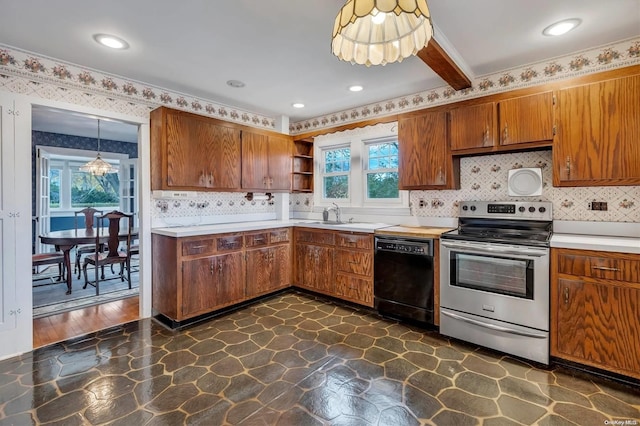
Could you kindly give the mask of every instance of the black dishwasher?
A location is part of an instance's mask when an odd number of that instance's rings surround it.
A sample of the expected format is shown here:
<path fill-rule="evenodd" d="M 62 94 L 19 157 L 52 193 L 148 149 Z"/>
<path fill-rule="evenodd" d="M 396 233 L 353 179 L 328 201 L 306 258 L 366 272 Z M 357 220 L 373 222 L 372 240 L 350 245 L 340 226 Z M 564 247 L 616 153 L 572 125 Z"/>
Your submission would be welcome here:
<path fill-rule="evenodd" d="M 375 307 L 381 315 L 401 319 L 406 319 L 429 325 L 434 325 L 434 239 L 409 238 L 386 236 L 375 237 L 374 268 L 374 299 Z"/>

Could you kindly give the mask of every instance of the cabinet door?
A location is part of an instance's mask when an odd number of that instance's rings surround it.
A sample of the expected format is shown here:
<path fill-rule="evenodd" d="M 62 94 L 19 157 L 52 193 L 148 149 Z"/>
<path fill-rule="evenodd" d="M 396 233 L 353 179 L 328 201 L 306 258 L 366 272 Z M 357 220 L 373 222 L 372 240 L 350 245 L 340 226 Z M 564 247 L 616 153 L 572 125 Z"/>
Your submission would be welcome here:
<path fill-rule="evenodd" d="M 333 251 L 326 247 L 302 244 L 297 245 L 296 262 L 296 273 L 297 283 L 307 288 L 321 292 L 330 294 L 334 292 L 333 275 Z"/>
<path fill-rule="evenodd" d="M 553 92 L 547 92 L 539 94 L 510 99 L 498 103 L 499 113 L 500 145 L 508 145 L 553 140 L 553 123 L 554 119 L 553 106 Z"/>
<path fill-rule="evenodd" d="M 555 355 L 567 357 L 572 360 L 630 375 L 640 377 L 640 318 L 637 313 L 640 302 L 640 289 L 612 283 L 599 283 L 589 282 L 578 279 L 559 279 L 557 297 L 557 336 L 555 344 Z"/>
<path fill-rule="evenodd" d="M 244 255 L 240 252 L 237 252 L 224 255 L 216 256 L 216 272 L 217 276 L 216 281 L 216 306 L 225 306 L 242 301 L 245 297 L 245 282 L 244 265 L 243 261 Z"/>
<path fill-rule="evenodd" d="M 166 181 L 168 187 L 185 187 L 208 188 L 213 186 L 214 180 L 212 168 L 213 154 L 210 144 L 211 137 L 209 125 L 203 121 L 186 115 L 182 115 L 169 112 L 166 116 L 166 124 L 164 128 L 166 135 L 167 171 Z"/>
<path fill-rule="evenodd" d="M 192 316 L 211 311 L 216 304 L 216 256 L 209 257 L 185 261 L 182 264 L 182 280 L 183 284 L 182 297 L 182 316 L 186 318 Z"/>
<path fill-rule="evenodd" d="M 235 129 L 208 123 L 205 136 L 209 142 L 208 147 L 211 153 L 210 167 L 212 172 L 213 178 L 212 187 L 216 189 L 241 189 L 241 148 L 240 131 Z"/>
<path fill-rule="evenodd" d="M 291 268 L 290 261 L 290 250 L 288 245 L 246 251 L 247 263 L 246 262 L 247 277 L 247 297 L 253 297 L 283 288 L 290 285 L 290 272 Z"/>
<path fill-rule="evenodd" d="M 267 190 L 269 181 L 268 160 L 268 151 L 267 136 L 244 131 L 242 134 L 242 188 L 247 189 L 252 189 Z"/>
<path fill-rule="evenodd" d="M 268 167 L 270 182 L 269 190 L 278 190 L 289 191 L 291 188 L 292 151 L 292 141 L 285 137 L 269 136 L 268 141 Z"/>
<path fill-rule="evenodd" d="M 398 136 L 399 144 L 399 189 L 446 188 L 453 187 L 452 159 L 449 150 L 446 134 L 446 112 L 431 112 L 419 116 L 400 119 Z"/>
<path fill-rule="evenodd" d="M 640 75 L 622 78 L 565 89 L 559 92 L 559 122 L 557 139 L 553 149 L 554 185 L 575 186 L 616 185 L 640 185 L 640 127 L 637 122 L 640 115 Z"/>
<path fill-rule="evenodd" d="M 495 146 L 496 121 L 496 103 L 489 103 L 454 109 L 449 112 L 450 134 L 451 151 L 488 147 Z"/>

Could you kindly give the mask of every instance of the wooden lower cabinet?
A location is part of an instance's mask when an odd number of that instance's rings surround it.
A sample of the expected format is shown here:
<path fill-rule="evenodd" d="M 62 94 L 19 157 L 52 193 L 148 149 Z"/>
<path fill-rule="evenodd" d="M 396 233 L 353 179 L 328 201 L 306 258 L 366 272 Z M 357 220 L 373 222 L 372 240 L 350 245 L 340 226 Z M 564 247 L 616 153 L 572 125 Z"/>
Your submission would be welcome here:
<path fill-rule="evenodd" d="M 245 293 L 242 252 L 237 252 L 229 254 L 219 255 L 204 258 L 184 261 L 182 265 L 182 282 L 186 284 L 182 293 L 182 315 L 187 318 L 237 303 L 245 299 Z"/>
<path fill-rule="evenodd" d="M 152 234 L 153 266 L 152 284 L 153 288 L 152 304 L 155 311 L 174 321 L 180 322 L 290 286 L 292 269 L 291 258 L 291 228 L 280 228 L 268 230 L 208 235 L 178 238 Z"/>
<path fill-rule="evenodd" d="M 373 306 L 373 234 L 299 228 L 296 230 L 295 261 L 295 277 L 294 284 L 300 287 L 335 297 L 371 307 Z"/>
<path fill-rule="evenodd" d="M 551 355 L 557 357 L 640 379 L 640 284 L 638 271 L 640 267 L 640 255 L 566 249 L 552 249 L 551 324 Z M 625 278 L 629 281 L 621 281 L 606 277 L 602 274 Z"/>
<path fill-rule="evenodd" d="M 333 252 L 332 248 L 310 244 L 296 244 L 296 284 L 304 288 L 330 295 L 334 295 L 333 268 Z"/>
<path fill-rule="evenodd" d="M 246 297 L 251 298 L 269 293 L 287 287 L 291 285 L 291 265 L 290 244 L 272 247 L 268 247 L 246 251 Z"/>

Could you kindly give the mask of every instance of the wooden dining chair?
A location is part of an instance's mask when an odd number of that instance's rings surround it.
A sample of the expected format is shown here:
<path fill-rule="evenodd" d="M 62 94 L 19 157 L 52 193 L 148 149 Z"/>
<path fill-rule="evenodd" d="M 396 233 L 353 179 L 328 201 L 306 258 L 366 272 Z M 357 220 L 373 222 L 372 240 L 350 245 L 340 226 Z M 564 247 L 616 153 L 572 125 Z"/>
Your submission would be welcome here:
<path fill-rule="evenodd" d="M 84 217 L 84 224 L 86 229 L 92 229 L 94 226 L 96 215 L 102 215 L 103 211 L 89 207 L 78 211 L 74 212 L 75 217 L 74 219 L 75 229 L 79 230 L 79 218 Z M 74 273 L 77 271 L 79 280 L 81 277 L 81 257 L 84 255 L 94 253 L 95 249 L 94 244 L 84 244 L 76 247 L 76 251 Z"/>
<path fill-rule="evenodd" d="M 109 265 L 120 264 L 121 268 L 120 275 L 122 281 L 126 280 L 124 273 L 126 270 L 129 288 L 131 288 L 130 259 L 131 242 L 133 226 L 133 215 L 117 211 L 113 211 L 98 217 L 98 223 L 93 254 L 85 256 L 83 266 L 85 282 L 83 289 L 92 284 L 96 289 L 96 295 L 99 295 L 99 290 L 100 280 L 104 279 L 99 272 L 104 266 Z M 95 279 L 92 283 L 88 279 L 88 265 L 93 265 L 95 269 Z M 104 252 L 100 250 L 101 243 L 106 245 Z M 120 241 L 124 242 L 123 250 L 120 250 Z M 127 222 L 121 226 L 121 222 Z"/>
<path fill-rule="evenodd" d="M 42 266 L 49 265 L 53 265 L 57 264 L 58 266 L 59 273 L 57 281 L 61 281 L 65 274 L 66 270 L 64 260 L 64 256 L 62 252 L 52 252 L 50 253 L 44 253 L 32 254 L 32 267 Z"/>

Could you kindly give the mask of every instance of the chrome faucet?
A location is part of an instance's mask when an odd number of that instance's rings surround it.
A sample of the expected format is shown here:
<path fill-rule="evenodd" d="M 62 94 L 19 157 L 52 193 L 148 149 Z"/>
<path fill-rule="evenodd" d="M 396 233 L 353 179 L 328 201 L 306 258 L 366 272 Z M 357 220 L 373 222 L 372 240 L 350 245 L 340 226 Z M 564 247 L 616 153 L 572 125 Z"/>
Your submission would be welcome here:
<path fill-rule="evenodd" d="M 341 215 L 340 208 L 336 203 L 332 203 L 333 205 L 332 207 L 328 207 L 324 209 L 323 214 L 323 220 L 326 221 L 328 220 L 328 214 L 330 211 L 334 211 L 336 215 L 336 223 L 341 223 Z"/>

